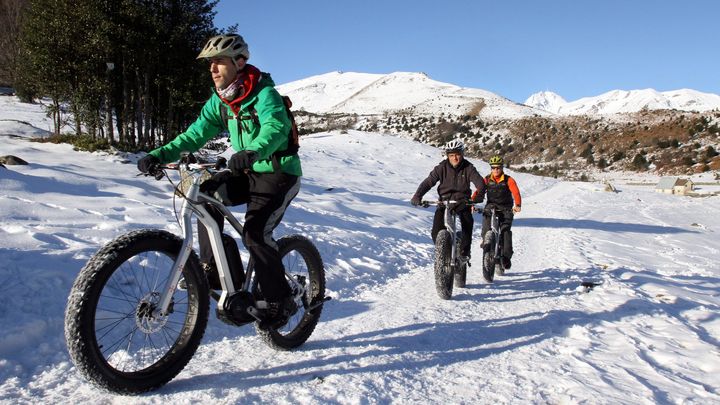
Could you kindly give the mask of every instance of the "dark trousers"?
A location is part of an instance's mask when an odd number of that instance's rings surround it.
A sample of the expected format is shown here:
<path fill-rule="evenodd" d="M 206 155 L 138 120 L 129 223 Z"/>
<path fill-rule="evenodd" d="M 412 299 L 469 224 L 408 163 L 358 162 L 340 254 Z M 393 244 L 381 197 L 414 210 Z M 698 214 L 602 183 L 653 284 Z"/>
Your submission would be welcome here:
<path fill-rule="evenodd" d="M 251 173 L 247 175 L 247 192 L 237 191 L 234 187 L 242 187 L 243 181 L 238 181 L 234 177 L 222 179 L 230 191 L 233 187 L 233 193 L 227 193 L 233 196 L 229 205 L 248 204 L 243 229 L 243 241 L 249 252 L 254 265 L 254 271 L 265 299 L 269 301 L 279 301 L 290 294 L 290 289 L 285 278 L 285 270 L 279 253 L 277 244 L 271 235 L 273 231 L 281 221 L 287 207 L 298 192 L 300 187 L 299 177 L 282 173 L 263 174 Z M 201 223 L 198 229 L 198 235 L 201 261 L 210 263 L 214 261 L 212 252 L 206 228 Z M 224 226 L 224 218 L 216 209 L 209 209 L 211 214 L 222 230 Z"/>
<path fill-rule="evenodd" d="M 461 225 L 461 237 L 460 250 L 459 254 L 462 256 L 470 256 L 471 250 L 472 232 L 474 224 L 474 219 L 469 207 L 462 210 L 458 213 Z M 433 226 L 431 232 L 431 236 L 434 243 L 438 233 L 445 228 L 444 218 L 445 212 L 445 207 L 438 207 L 435 213 L 433 221 Z"/>
<path fill-rule="evenodd" d="M 511 228 L 514 215 L 511 209 L 505 209 L 495 212 L 499 219 L 499 225 L 501 229 L 505 229 L 502 235 L 503 241 L 503 256 L 509 259 L 513 256 L 512 239 L 512 235 Z M 482 238 L 484 239 L 485 235 L 490 228 L 491 214 L 488 212 L 483 212 Z"/>

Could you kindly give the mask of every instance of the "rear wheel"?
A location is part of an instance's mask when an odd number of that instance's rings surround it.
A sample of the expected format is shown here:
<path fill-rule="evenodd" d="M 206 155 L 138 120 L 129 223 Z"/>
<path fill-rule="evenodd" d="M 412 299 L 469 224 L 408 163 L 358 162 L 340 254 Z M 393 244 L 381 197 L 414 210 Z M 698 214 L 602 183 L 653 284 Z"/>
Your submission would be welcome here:
<path fill-rule="evenodd" d="M 461 260 L 460 255 L 456 261 L 456 266 L 454 274 L 454 286 L 460 288 L 464 288 L 466 285 L 466 280 L 467 266 L 468 262 Z M 462 236 L 460 232 L 457 232 L 456 237 L 456 252 L 461 252 L 462 251 L 460 243 Z"/>
<path fill-rule="evenodd" d="M 65 315 L 65 337 L 70 355 L 79 372 L 93 383 L 116 393 L 135 394 L 158 388 L 168 382 L 182 370 L 196 351 L 207 325 L 209 302 L 207 281 L 193 251 L 183 269 L 185 290 L 174 289 L 171 303 L 167 314 L 158 314 L 159 299 L 171 275 L 172 267 L 181 250 L 182 240 L 169 232 L 157 230 L 139 230 L 119 237 L 105 246 L 94 255 L 78 275 L 69 297 Z"/>
<path fill-rule="evenodd" d="M 277 329 L 265 328 L 256 323 L 256 331 L 265 343 L 278 350 L 290 350 L 303 344 L 313 332 L 319 320 L 323 307 L 322 303 L 325 299 L 325 274 L 322 259 L 317 249 L 310 240 L 301 235 L 292 235 L 281 238 L 277 242 L 282 261 L 285 268 L 286 277 L 291 278 L 301 286 L 302 291 L 298 292 L 296 302 L 298 309 L 285 325 Z M 253 289 L 257 299 L 262 299 L 262 295 L 255 280 Z"/>
<path fill-rule="evenodd" d="M 434 269 L 436 290 L 439 297 L 446 300 L 451 298 L 453 286 L 453 272 L 451 258 L 451 252 L 452 242 L 450 233 L 446 230 L 441 230 L 437 235 L 435 243 L 435 264 Z"/>
<path fill-rule="evenodd" d="M 506 270 L 503 264 L 504 262 L 504 258 L 505 257 L 501 256 L 495 259 L 495 275 L 498 276 L 504 276 Z M 501 252 L 503 251 L 502 242 L 502 238 L 500 242 L 499 251 Z"/>
<path fill-rule="evenodd" d="M 459 265 L 458 269 L 455 273 L 454 278 L 454 286 L 459 288 L 463 288 L 466 287 L 467 265 L 468 264 L 464 263 Z"/>

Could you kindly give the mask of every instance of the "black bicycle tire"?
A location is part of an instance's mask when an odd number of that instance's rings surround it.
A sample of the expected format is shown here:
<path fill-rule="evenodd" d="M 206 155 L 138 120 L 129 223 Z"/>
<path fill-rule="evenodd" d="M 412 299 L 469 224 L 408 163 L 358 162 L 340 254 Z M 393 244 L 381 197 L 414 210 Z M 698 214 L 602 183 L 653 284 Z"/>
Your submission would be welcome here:
<path fill-rule="evenodd" d="M 492 283 L 494 280 L 495 264 L 494 249 L 495 239 L 493 235 L 490 235 L 487 239 L 486 244 L 487 244 L 486 248 L 483 253 L 483 277 L 487 283 Z"/>
<path fill-rule="evenodd" d="M 92 257 L 78 275 L 71 291 L 65 313 L 65 337 L 70 356 L 79 372 L 94 385 L 115 393 L 128 394 L 137 394 L 159 388 L 175 377 L 188 363 L 197 349 L 204 334 L 208 319 L 209 303 L 207 280 L 200 268 L 197 257 L 193 251 L 183 269 L 188 297 L 188 310 L 178 338 L 167 353 L 155 363 L 141 370 L 130 372 L 118 370 L 108 363 L 98 345 L 95 328 L 97 305 L 106 284 L 113 274 L 117 270 L 128 260 L 140 253 L 153 251 L 162 252 L 173 260 L 180 254 L 182 239 L 168 232 L 160 230 L 139 230 L 122 235 L 104 246 Z"/>
<path fill-rule="evenodd" d="M 312 242 L 303 235 L 290 235 L 279 239 L 277 243 L 280 254 L 283 258 L 293 251 L 297 251 L 303 259 L 308 271 L 309 295 L 306 299 L 306 308 L 321 303 L 325 300 L 325 274 L 324 265 L 320 253 Z M 299 313 L 294 316 L 300 319 L 293 328 L 287 332 L 280 329 L 267 328 L 256 322 L 256 331 L 262 340 L 269 346 L 275 349 L 284 351 L 294 349 L 305 343 L 315 329 L 319 321 L 323 307 L 323 303 L 308 312 L 305 307 L 297 310 L 303 311 L 302 318 Z M 285 270 L 292 273 L 292 269 Z"/>
<path fill-rule="evenodd" d="M 436 292 L 441 299 L 447 300 L 451 298 L 453 287 L 453 273 L 451 263 L 451 247 L 452 241 L 450 233 L 446 230 L 441 230 L 437 235 L 435 241 L 435 252 L 434 273 Z"/>

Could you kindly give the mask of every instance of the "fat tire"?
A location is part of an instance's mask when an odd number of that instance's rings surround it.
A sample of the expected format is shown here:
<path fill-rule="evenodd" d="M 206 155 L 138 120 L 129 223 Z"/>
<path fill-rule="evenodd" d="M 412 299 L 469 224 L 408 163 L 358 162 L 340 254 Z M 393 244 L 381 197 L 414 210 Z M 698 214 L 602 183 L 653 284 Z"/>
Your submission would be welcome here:
<path fill-rule="evenodd" d="M 288 324 L 278 329 L 263 327 L 257 321 L 255 325 L 257 333 L 264 343 L 277 350 L 287 351 L 298 347 L 307 341 L 319 321 L 323 307 L 321 304 L 309 312 L 306 308 L 325 300 L 325 274 L 324 265 L 320 254 L 312 242 L 303 235 L 290 235 L 282 238 L 277 241 L 279 252 L 284 260 L 293 250 L 303 259 L 307 273 L 306 297 L 303 301 L 304 306 L 298 309 L 297 313 L 292 316 Z M 287 275 L 294 276 L 293 268 L 284 262 Z"/>
<path fill-rule="evenodd" d="M 207 325 L 209 307 L 208 286 L 206 278 L 201 270 L 196 254 L 192 251 L 183 270 L 186 286 L 187 304 L 173 301 L 174 314 L 178 315 L 182 324 L 171 326 L 179 331 L 176 340 L 168 339 L 170 327 L 153 332 L 162 336 L 169 347 L 165 354 L 147 367 L 129 372 L 118 369 L 108 361 L 116 352 L 109 354 L 107 360 L 103 351 L 105 341 L 98 342 L 96 323 L 103 325 L 105 320 L 95 318 L 108 310 L 98 307 L 99 302 L 108 297 L 103 294 L 106 290 L 108 295 L 123 293 L 126 287 L 132 293 L 137 285 L 142 284 L 141 277 L 133 278 L 128 269 L 135 275 L 137 265 L 130 262 L 134 257 L 147 253 L 157 252 L 163 263 L 170 262 L 170 267 L 181 251 L 182 239 L 168 232 L 160 230 L 139 230 L 122 235 L 104 246 L 92 257 L 78 275 L 71 290 L 65 313 L 65 339 L 70 356 L 79 372 L 92 383 L 111 392 L 123 394 L 137 394 L 159 388 L 176 376 L 189 362 L 199 345 Z M 132 310 L 132 294 L 128 294 L 126 303 L 117 305 L 112 309 L 130 308 L 131 312 L 117 322 L 137 322 Z M 115 272 L 124 283 L 111 285 Z M 186 306 L 186 312 L 184 316 L 177 308 Z M 145 267 L 141 265 L 140 274 L 147 275 Z"/>
<path fill-rule="evenodd" d="M 434 269 L 436 292 L 441 299 L 447 300 L 451 298 L 453 286 L 453 273 L 451 257 L 451 249 L 452 241 L 450 233 L 446 230 L 442 230 L 436 235 L 435 246 L 435 260 Z"/>
<path fill-rule="evenodd" d="M 492 283 L 494 279 L 495 270 L 495 266 L 494 247 L 495 241 L 493 235 L 487 238 L 485 247 L 486 247 L 483 253 L 483 277 L 487 283 Z"/>
<path fill-rule="evenodd" d="M 504 276 L 506 268 L 503 265 L 503 257 L 501 253 L 500 259 L 499 257 L 496 261 L 495 270 L 495 275 L 498 276 Z M 503 252 L 504 252 L 504 247 L 503 245 L 506 234 L 507 233 L 503 232 L 498 249 L 498 251 Z"/>
<path fill-rule="evenodd" d="M 466 287 L 467 267 L 467 263 L 462 263 L 458 268 L 454 275 L 454 286 L 459 288 L 463 288 Z"/>

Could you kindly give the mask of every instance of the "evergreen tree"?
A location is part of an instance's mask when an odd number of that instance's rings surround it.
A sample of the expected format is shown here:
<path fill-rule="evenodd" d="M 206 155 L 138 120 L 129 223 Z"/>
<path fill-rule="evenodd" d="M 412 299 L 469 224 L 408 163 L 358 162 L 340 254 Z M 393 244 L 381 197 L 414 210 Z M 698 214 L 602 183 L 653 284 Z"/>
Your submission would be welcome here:
<path fill-rule="evenodd" d="M 195 61 L 195 57 L 206 39 L 217 32 L 212 23 L 216 1 L 198 0 L 191 1 L 173 0 L 160 1 L 142 0 L 95 1 L 89 0 L 31 0 L 25 17 L 21 36 L 22 54 L 25 66 L 20 81 L 38 94 L 50 97 L 53 101 L 49 109 L 54 118 L 56 134 L 60 132 L 59 107 L 67 105 L 75 118 L 75 134 L 86 133 L 104 138 L 113 143 L 150 148 L 167 141 L 188 125 L 197 114 L 198 106 L 210 95 L 206 65 Z"/>

